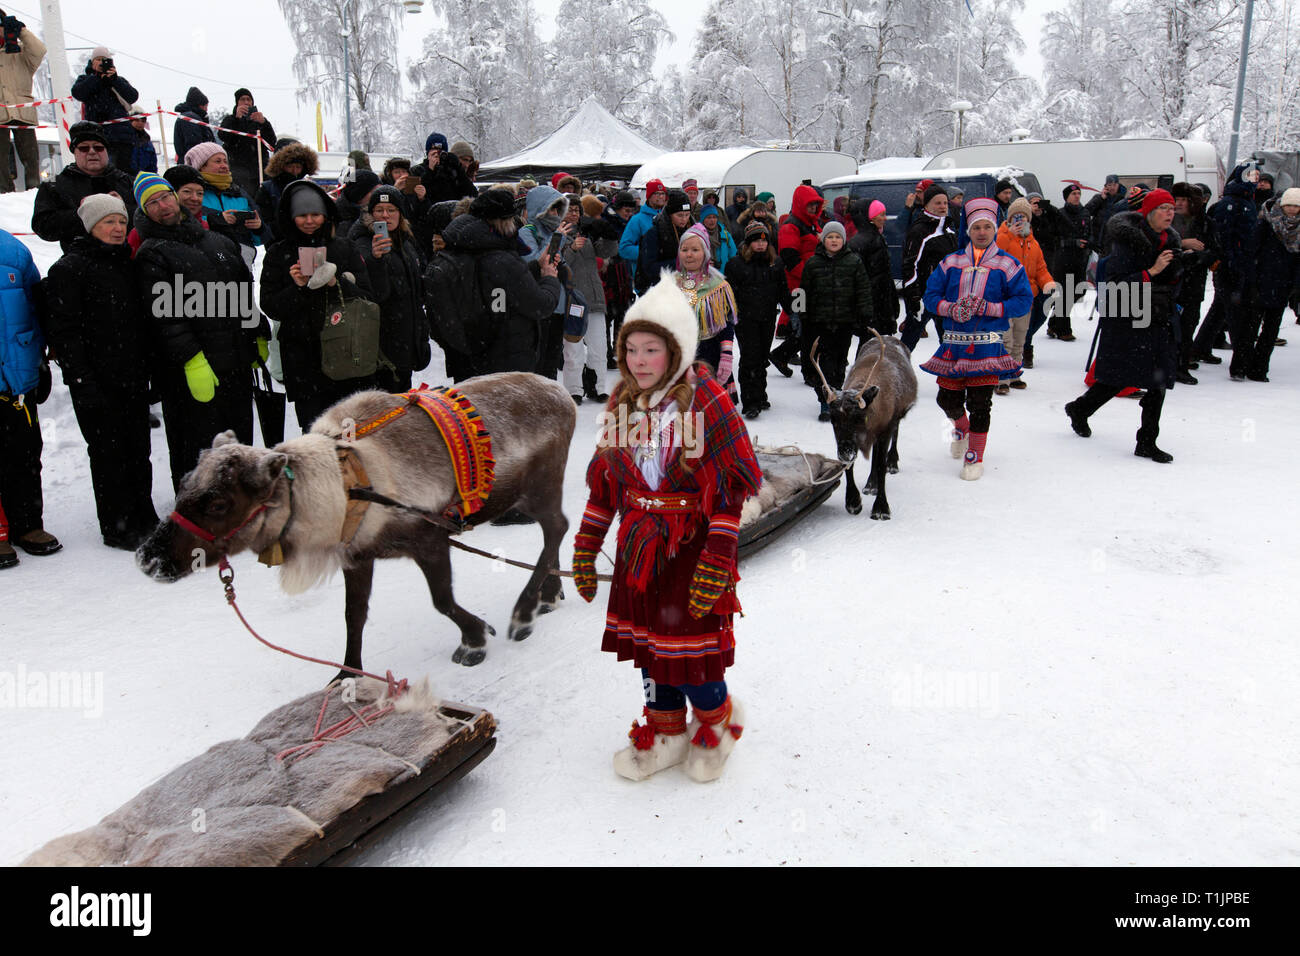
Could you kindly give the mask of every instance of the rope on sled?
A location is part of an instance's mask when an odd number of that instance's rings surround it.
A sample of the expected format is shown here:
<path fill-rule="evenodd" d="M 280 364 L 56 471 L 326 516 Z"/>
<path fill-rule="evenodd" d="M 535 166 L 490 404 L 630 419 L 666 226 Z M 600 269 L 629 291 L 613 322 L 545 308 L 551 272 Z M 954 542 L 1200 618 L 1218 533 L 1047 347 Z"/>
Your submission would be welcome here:
<path fill-rule="evenodd" d="M 818 485 L 838 481 L 848 466 L 840 461 L 833 462 L 833 473 L 822 479 L 815 478 L 808 455 L 795 445 L 787 445 L 778 447 L 766 446 L 756 446 L 754 450 L 758 453 L 786 456 L 798 455 L 802 457 L 809 476 L 810 485 Z"/>

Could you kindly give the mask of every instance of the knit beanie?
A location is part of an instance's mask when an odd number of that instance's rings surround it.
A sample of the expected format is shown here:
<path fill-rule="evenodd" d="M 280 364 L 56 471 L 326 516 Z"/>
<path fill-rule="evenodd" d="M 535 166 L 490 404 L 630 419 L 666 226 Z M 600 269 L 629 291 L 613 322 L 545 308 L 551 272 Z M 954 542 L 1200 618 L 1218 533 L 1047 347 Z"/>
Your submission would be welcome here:
<path fill-rule="evenodd" d="M 78 207 L 77 212 L 88 234 L 98 222 L 108 215 L 115 213 L 127 217 L 126 207 L 120 198 L 104 193 L 88 195 Z"/>
<path fill-rule="evenodd" d="M 639 209 L 640 203 L 631 192 L 625 190 L 618 193 L 615 197 L 613 205 L 616 210 L 626 208 Z"/>
<path fill-rule="evenodd" d="M 293 190 L 291 195 L 289 212 L 291 217 L 312 214 L 318 214 L 328 216 L 328 211 L 323 197 L 317 189 L 300 187 Z"/>
<path fill-rule="evenodd" d="M 515 215 L 515 198 L 509 189 L 499 187 L 486 190 L 478 195 L 470 205 L 469 214 L 484 220 L 509 219 Z"/>
<path fill-rule="evenodd" d="M 760 221 L 751 220 L 745 229 L 744 242 L 750 243 L 760 238 L 764 239 L 771 240 L 771 235 L 767 227 Z"/>
<path fill-rule="evenodd" d="M 1147 215 L 1161 205 L 1174 203 L 1174 198 L 1167 190 L 1160 188 L 1156 188 L 1146 193 L 1142 200 L 1140 210 L 1143 215 Z"/>
<path fill-rule="evenodd" d="M 770 204 L 774 199 L 774 194 L 770 192 L 759 192 L 755 198 L 755 199 L 766 204 Z"/>
<path fill-rule="evenodd" d="M 841 239 L 847 239 L 846 231 L 843 225 L 836 221 L 828 221 L 822 229 L 820 234 L 819 239 L 824 242 L 828 235 L 834 234 L 839 235 Z"/>
<path fill-rule="evenodd" d="M 451 145 L 448 151 L 462 160 L 471 162 L 475 159 L 472 148 L 466 141 L 457 141 Z"/>
<path fill-rule="evenodd" d="M 679 241 L 677 263 L 677 267 L 681 268 L 680 250 L 681 244 L 689 237 L 699 238 L 703 244 L 705 255 L 705 266 L 707 270 L 708 261 L 712 254 L 710 240 L 707 229 L 701 223 L 694 223 L 684 231 Z"/>
<path fill-rule="evenodd" d="M 1120 184 L 1120 178 L 1118 174 L 1112 174 L 1114 173 L 1105 176 L 1104 184 Z"/>
<path fill-rule="evenodd" d="M 1300 205 L 1300 188 L 1294 187 L 1290 187 L 1283 192 L 1278 202 L 1278 206 L 1296 205 Z"/>
<path fill-rule="evenodd" d="M 92 60 L 96 58 L 111 58 L 113 54 L 110 49 L 102 45 L 96 47 L 92 50 L 91 57 Z"/>
<path fill-rule="evenodd" d="M 237 105 L 239 99 L 243 96 L 247 96 L 253 98 L 251 91 L 247 88 L 239 88 L 234 93 L 234 100 Z"/>
<path fill-rule="evenodd" d="M 135 178 L 133 186 L 134 199 L 142 210 L 150 199 L 162 192 L 173 192 L 172 187 L 167 181 L 155 173 L 141 172 Z"/>
<path fill-rule="evenodd" d="M 181 164 L 168 169 L 163 173 L 163 177 L 172 187 L 174 191 L 178 191 L 182 186 L 190 184 L 199 184 L 206 188 L 206 184 L 195 168 L 187 164 Z"/>
<path fill-rule="evenodd" d="M 924 193 L 926 191 L 935 184 L 932 179 L 922 179 L 915 185 L 915 191 Z"/>
<path fill-rule="evenodd" d="M 447 151 L 448 147 L 448 142 L 446 138 L 442 133 L 432 131 L 425 141 L 425 155 L 436 146 L 440 147 L 443 152 Z"/>
<path fill-rule="evenodd" d="M 81 121 L 72 125 L 69 130 L 70 143 L 73 150 L 80 143 L 84 141 L 95 141 L 107 146 L 107 139 L 103 128 L 100 124 L 89 121 Z"/>
<path fill-rule="evenodd" d="M 940 195 L 947 197 L 947 192 L 940 184 L 931 184 L 923 191 L 923 207 L 928 205 L 933 198 Z"/>
<path fill-rule="evenodd" d="M 1081 192 L 1081 188 L 1076 182 L 1065 186 L 1062 190 L 1063 201 L 1067 201 L 1072 192 Z"/>
<path fill-rule="evenodd" d="M 184 157 L 185 163 L 198 171 L 214 156 L 218 154 L 226 154 L 226 150 L 221 144 L 214 142 L 204 142 L 196 145 L 189 150 Z"/>
<path fill-rule="evenodd" d="M 370 170 L 371 166 L 368 155 L 364 150 L 356 149 L 348 153 L 348 160 L 354 169 L 359 170 Z"/>
<path fill-rule="evenodd" d="M 1018 197 L 1012 201 L 1007 210 L 1007 217 L 1009 218 L 1017 214 L 1021 214 L 1028 218 L 1032 218 L 1032 207 L 1028 200 L 1024 197 Z"/>
<path fill-rule="evenodd" d="M 1125 200 L 1130 210 L 1139 211 L 1141 208 L 1149 191 L 1139 186 L 1139 191 Z"/>
<path fill-rule="evenodd" d="M 1010 189 L 1014 189 L 1011 182 L 1005 178 L 997 182 L 994 189 L 994 195 L 995 197 L 1005 190 Z"/>
<path fill-rule="evenodd" d="M 647 201 L 659 192 L 668 192 L 665 185 L 660 179 L 653 179 L 647 182 L 645 193 L 645 197 Z"/>
<path fill-rule="evenodd" d="M 699 213 L 699 218 L 702 224 L 704 219 L 711 215 L 720 217 L 719 211 L 715 206 L 709 205 L 701 206 Z"/>
<path fill-rule="evenodd" d="M 404 208 L 402 194 L 397 188 L 389 185 L 379 185 L 370 192 L 367 204 L 367 210 L 373 214 L 377 205 L 384 203 L 393 205 L 404 214 Z"/>
<path fill-rule="evenodd" d="M 691 204 L 689 198 L 684 191 L 677 189 L 671 189 L 667 191 L 667 202 L 663 210 L 669 214 L 682 211 L 691 211 Z"/>
<path fill-rule="evenodd" d="M 694 191 L 698 191 L 698 181 L 693 178 L 684 180 L 681 189 L 686 192 Z"/>
<path fill-rule="evenodd" d="M 352 181 L 346 184 L 342 190 L 342 196 L 350 202 L 360 204 L 367 196 L 380 182 L 378 175 L 371 170 L 363 169 L 355 172 Z"/>
<path fill-rule="evenodd" d="M 881 214 L 886 212 L 886 207 L 880 200 L 873 200 L 868 207 L 868 220 L 874 219 Z"/>

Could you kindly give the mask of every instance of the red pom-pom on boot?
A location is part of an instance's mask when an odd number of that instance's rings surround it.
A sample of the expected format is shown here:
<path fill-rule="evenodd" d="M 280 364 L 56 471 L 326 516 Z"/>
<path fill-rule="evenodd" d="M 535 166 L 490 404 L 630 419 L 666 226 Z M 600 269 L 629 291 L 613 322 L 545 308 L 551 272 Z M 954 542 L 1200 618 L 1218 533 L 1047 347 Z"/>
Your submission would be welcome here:
<path fill-rule="evenodd" d="M 685 759 L 685 772 L 696 782 L 707 782 L 718 779 L 722 774 L 726 760 L 743 731 L 744 717 L 742 707 L 729 695 L 727 699 L 718 709 L 709 711 L 694 710 L 694 718 L 687 732 L 692 744 Z"/>
<path fill-rule="evenodd" d="M 628 735 L 632 744 L 614 755 L 614 769 L 619 775 L 632 780 L 643 780 L 662 770 L 679 764 L 685 759 L 689 745 L 686 729 L 685 708 L 671 711 L 645 709 L 646 724 L 639 724 L 634 721 Z"/>

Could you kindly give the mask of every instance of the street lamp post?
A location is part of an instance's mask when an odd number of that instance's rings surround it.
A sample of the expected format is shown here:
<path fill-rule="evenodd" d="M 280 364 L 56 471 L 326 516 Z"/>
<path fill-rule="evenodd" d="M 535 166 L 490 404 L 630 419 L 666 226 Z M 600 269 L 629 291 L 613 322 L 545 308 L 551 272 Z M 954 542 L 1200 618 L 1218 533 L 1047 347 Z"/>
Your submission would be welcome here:
<path fill-rule="evenodd" d="M 959 147 L 962 143 L 962 138 L 964 130 L 964 113 L 973 109 L 973 105 L 970 101 L 962 100 L 958 100 L 951 103 L 950 110 L 956 114 L 956 120 L 954 130 L 954 147 Z"/>

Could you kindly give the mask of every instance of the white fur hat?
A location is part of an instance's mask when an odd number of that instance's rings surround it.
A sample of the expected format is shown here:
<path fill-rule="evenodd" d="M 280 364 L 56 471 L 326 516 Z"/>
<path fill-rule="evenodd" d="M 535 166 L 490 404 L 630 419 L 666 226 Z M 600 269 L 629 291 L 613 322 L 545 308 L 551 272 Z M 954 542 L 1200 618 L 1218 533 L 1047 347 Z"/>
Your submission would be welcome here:
<path fill-rule="evenodd" d="M 670 371 L 670 376 L 663 386 L 647 397 L 643 396 L 639 402 L 647 410 L 660 404 L 668 392 L 684 375 L 695 359 L 699 336 L 698 319 L 686 296 L 679 288 L 672 272 L 665 270 L 660 279 L 646 294 L 638 298 L 627 312 L 620 333 L 616 351 L 621 371 L 626 369 L 625 346 L 627 335 L 636 332 L 650 332 L 671 341 L 679 352 L 678 366 Z"/>

